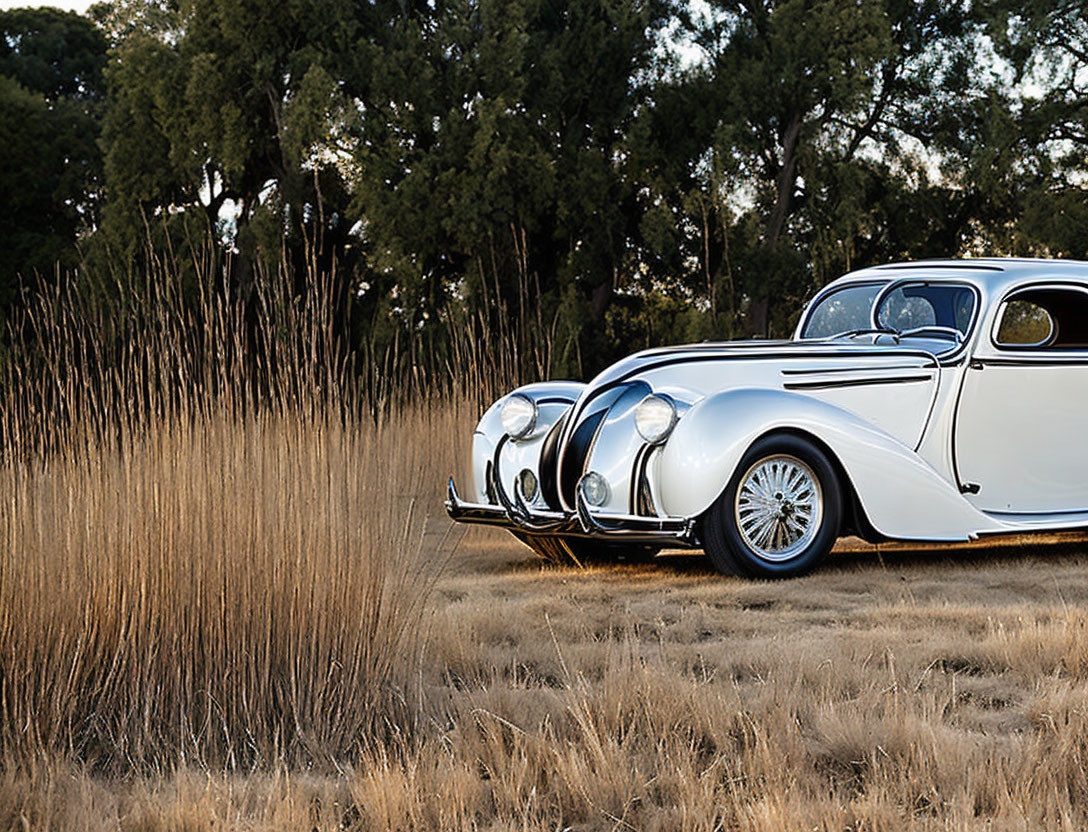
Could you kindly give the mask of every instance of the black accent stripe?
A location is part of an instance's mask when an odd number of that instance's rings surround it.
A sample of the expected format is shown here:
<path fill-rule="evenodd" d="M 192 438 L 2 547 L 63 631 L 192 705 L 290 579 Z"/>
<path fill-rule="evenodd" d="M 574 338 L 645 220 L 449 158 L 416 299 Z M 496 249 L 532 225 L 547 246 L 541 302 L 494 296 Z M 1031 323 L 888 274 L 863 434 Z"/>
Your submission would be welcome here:
<path fill-rule="evenodd" d="M 769 353 L 754 359 L 759 361 L 783 359 L 802 360 L 825 359 L 829 358 L 840 360 L 856 359 L 860 355 L 868 356 L 881 355 L 915 356 L 932 361 L 935 357 L 929 353 L 918 351 L 884 351 L 863 353 L 859 350 L 855 352 L 823 354 L 811 354 Z M 688 355 L 649 364 L 630 370 L 614 381 L 608 383 L 594 393 L 598 393 L 608 388 L 629 380 L 635 376 L 662 368 L 681 364 L 711 361 L 727 361 L 734 357 L 726 355 L 705 356 L 699 355 Z"/>
<path fill-rule="evenodd" d="M 1020 367 L 1027 366 L 1088 366 L 1088 354 L 1083 358 L 1077 358 L 1073 357 L 1067 358 L 1044 357 L 1036 358 L 975 358 L 971 365 Z"/>
<path fill-rule="evenodd" d="M 572 415 L 572 419 L 576 422 L 594 400 L 639 375 L 675 365 L 713 361 L 727 361 L 735 359 L 735 356 L 718 354 L 716 355 L 685 355 L 636 367 L 626 372 L 614 380 L 605 383 L 591 392 Z M 840 353 L 815 353 L 805 350 L 799 350 L 793 353 L 788 352 L 770 353 L 758 356 L 757 361 L 779 359 L 804 360 L 821 359 L 844 360 L 856 359 L 859 355 L 866 356 L 882 356 L 917 357 L 930 361 L 936 360 L 932 353 L 915 350 L 887 350 L 873 351 L 860 347 L 858 349 Z"/>
<path fill-rule="evenodd" d="M 641 498 L 641 493 L 645 478 L 648 459 L 655 446 L 645 443 L 639 449 L 636 453 L 632 469 L 629 493 L 629 505 L 631 514 L 652 514 L 652 512 L 644 511 Z"/>
<path fill-rule="evenodd" d="M 880 378 L 853 379 L 833 381 L 813 381 L 786 383 L 783 387 L 788 390 L 809 390 L 866 386 L 925 382 L 933 379 L 932 375 L 924 376 L 907 376 Z"/>
<path fill-rule="evenodd" d="M 574 403 L 574 400 L 563 397 L 556 397 L 552 396 L 534 400 L 537 405 L 544 404 L 565 404 L 569 405 Z"/>
<path fill-rule="evenodd" d="M 590 391 L 584 400 L 575 403 L 573 407 L 566 412 L 566 424 L 559 438 L 560 449 L 558 463 L 560 479 L 560 493 L 565 498 L 566 492 L 563 485 L 563 472 L 565 468 L 567 451 L 581 419 L 592 410 L 602 409 L 607 411 L 622 394 L 622 390 L 616 388 L 620 386 L 609 383 Z M 574 508 L 574 502 L 566 504 L 566 508 Z M 596 401 L 603 397 L 605 401 Z M 584 465 L 584 457 L 580 464 Z M 647 384 L 647 393 L 649 388 Z"/>
<path fill-rule="evenodd" d="M 493 462 L 488 459 L 485 469 L 485 495 L 489 504 L 494 505 L 498 505 L 498 499 L 494 489 L 493 480 L 494 475 L 493 468 Z"/>
<path fill-rule="evenodd" d="M 862 367 L 855 366 L 843 368 L 817 368 L 795 369 L 784 369 L 780 371 L 783 376 L 795 376 L 842 373 L 847 372 L 871 372 L 878 371 L 936 369 L 938 365 L 935 359 L 927 365 L 918 364 L 910 365 L 903 364 L 882 366 L 877 365 Z"/>

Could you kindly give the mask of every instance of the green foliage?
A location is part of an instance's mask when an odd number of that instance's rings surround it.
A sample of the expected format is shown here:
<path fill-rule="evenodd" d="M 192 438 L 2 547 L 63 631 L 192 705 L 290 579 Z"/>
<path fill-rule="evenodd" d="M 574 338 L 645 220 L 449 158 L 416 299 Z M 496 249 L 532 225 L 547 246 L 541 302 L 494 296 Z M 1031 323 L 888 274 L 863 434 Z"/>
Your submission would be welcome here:
<path fill-rule="evenodd" d="M 77 238 L 94 226 L 101 184 L 101 155 L 97 144 L 99 132 L 98 103 L 102 96 L 102 70 L 106 61 L 106 41 L 90 21 L 75 14 L 49 9 L 18 9 L 0 12 L 0 145 L 4 152 L 0 156 L 0 319 L 4 318 L 15 299 L 21 281 L 29 283 L 38 276 L 51 277 L 58 268 L 71 268 L 77 262 Z"/>
<path fill-rule="evenodd" d="M 244 288 L 284 265 L 296 274 L 328 274 L 348 337 L 381 372 L 446 372 L 464 338 L 503 345 L 528 375 L 587 375 L 638 345 L 790 333 L 803 301 L 825 282 L 852 268 L 888 260 L 970 253 L 1088 254 L 1078 229 L 1088 214 L 1084 190 L 1088 29 L 1074 5 L 1052 0 L 1022 8 L 1006 0 L 712 0 L 696 5 L 674 0 L 375 0 L 364 5 L 347 0 L 114 0 L 93 6 L 89 20 L 45 9 L 0 14 L 0 93 L 11 156 L 1 164 L 12 258 L 24 269 L 76 264 L 74 240 L 82 232 L 83 273 L 117 287 L 163 252 L 195 275 L 207 251 L 195 242 L 210 233 L 237 256 L 230 274 Z M 294 289 L 301 298 L 314 289 L 300 278 Z M 104 172 L 97 156 L 99 111 Z"/>
<path fill-rule="evenodd" d="M 993 166 L 984 181 L 1006 207 L 1006 222 L 992 232 L 997 245 L 1025 254 L 1088 257 L 1088 245 L 1081 230 L 1088 213 L 1088 193 L 1083 180 L 1088 161 L 1088 23 L 1081 5 L 1060 0 L 1043 0 L 1029 4 L 1016 4 L 1003 0 L 989 0 L 981 5 L 989 24 L 988 30 L 1000 55 L 1007 60 L 1016 87 L 1008 92 L 1009 105 L 991 119 L 997 143 L 1005 149 L 1003 164 Z"/>
<path fill-rule="evenodd" d="M 755 3 L 718 1 L 715 22 L 694 32 L 710 59 L 692 81 L 710 111 L 718 114 L 702 175 L 691 184 L 700 192 L 716 195 L 710 207 L 717 220 L 698 222 L 714 239 L 704 241 L 709 285 L 725 284 L 745 302 L 733 305 L 734 329 L 755 334 L 788 334 L 803 300 L 823 283 L 850 268 L 938 249 L 945 255 L 959 250 L 964 223 L 946 214 L 948 185 L 932 185 L 924 156 L 941 148 L 938 121 L 952 105 L 975 93 L 978 76 L 962 70 L 975 65 L 974 36 L 977 27 L 961 4 L 888 0 L 791 0 Z M 733 267 L 726 262 L 726 235 L 733 235 Z"/>
<path fill-rule="evenodd" d="M 406 327 L 417 328 L 442 318 L 446 304 L 468 302 L 490 332 L 512 331 L 538 372 L 587 373 L 619 345 L 604 343 L 601 323 L 615 292 L 632 280 L 639 263 L 634 254 L 641 221 L 637 173 L 629 163 L 629 138 L 640 107 L 649 107 L 656 38 L 668 9 L 663 3 L 638 0 L 595 0 L 591 2 L 481 1 L 441 5 L 429 21 L 409 18 L 394 29 L 388 42 L 375 42 L 362 54 L 371 72 L 358 123 L 356 212 L 365 219 L 367 244 L 380 277 L 372 291 L 398 286 L 395 312 Z M 582 360 L 587 350 L 595 355 L 588 367 Z"/>
<path fill-rule="evenodd" d="M 23 8 L 0 12 L 0 74 L 14 80 L 26 89 L 44 96 L 47 100 L 68 99 L 95 99 L 102 95 L 102 74 L 106 61 L 106 41 L 103 35 L 90 21 L 76 14 L 49 8 Z"/>
<path fill-rule="evenodd" d="M 131 258 L 145 245 L 146 219 L 187 213 L 204 218 L 205 227 L 242 248 L 249 258 L 279 259 L 286 231 L 290 250 L 301 253 L 307 241 L 323 240 L 343 254 L 349 226 L 343 211 L 347 198 L 336 135 L 347 104 L 334 80 L 350 53 L 358 23 L 348 0 L 313 0 L 276 3 L 239 3 L 228 0 L 185 0 L 152 5 L 154 16 L 143 3 L 100 6 L 95 12 L 118 39 L 107 75 L 110 93 L 104 131 L 109 201 L 105 228 L 113 243 Z M 254 220 L 271 213 L 273 221 Z"/>

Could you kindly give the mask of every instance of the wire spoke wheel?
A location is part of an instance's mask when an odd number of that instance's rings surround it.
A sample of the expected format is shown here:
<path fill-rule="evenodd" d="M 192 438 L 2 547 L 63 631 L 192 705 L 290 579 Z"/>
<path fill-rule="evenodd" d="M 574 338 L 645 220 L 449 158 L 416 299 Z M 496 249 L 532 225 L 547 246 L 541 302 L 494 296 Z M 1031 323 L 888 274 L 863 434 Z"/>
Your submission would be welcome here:
<path fill-rule="evenodd" d="M 788 561 L 807 549 L 820 529 L 823 517 L 824 500 L 819 478 L 805 462 L 791 455 L 779 454 L 757 460 L 741 478 L 736 492 L 734 511 L 736 526 L 745 545 L 760 558 L 772 562 Z"/>
<path fill-rule="evenodd" d="M 791 434 L 770 434 L 755 441 L 742 458 L 727 486 L 703 516 L 701 530 L 705 551 L 714 566 L 724 573 L 763 578 L 786 578 L 804 574 L 816 566 L 830 551 L 842 527 L 843 493 L 834 465 L 822 448 L 803 437 Z"/>

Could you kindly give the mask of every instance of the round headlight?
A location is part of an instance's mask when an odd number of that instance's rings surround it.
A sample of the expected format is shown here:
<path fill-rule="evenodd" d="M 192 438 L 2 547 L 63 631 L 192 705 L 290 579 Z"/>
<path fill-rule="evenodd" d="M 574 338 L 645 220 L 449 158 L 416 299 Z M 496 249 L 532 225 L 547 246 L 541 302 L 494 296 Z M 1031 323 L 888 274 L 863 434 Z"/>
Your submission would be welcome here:
<path fill-rule="evenodd" d="M 526 396 L 519 394 L 513 394 L 507 398 L 501 409 L 500 416 L 503 428 L 507 435 L 514 439 L 519 439 L 529 434 L 535 426 L 537 418 L 537 408 L 534 402 Z"/>
<path fill-rule="evenodd" d="M 671 399 L 661 395 L 653 394 L 648 396 L 640 402 L 635 411 L 635 422 L 637 431 L 646 442 L 654 444 L 664 441 L 672 431 L 677 419 L 676 409 Z"/>
<path fill-rule="evenodd" d="M 591 505 L 597 507 L 604 505 L 608 501 L 610 490 L 608 484 L 603 476 L 595 472 L 590 472 L 583 477 L 581 481 L 581 486 L 582 492 L 587 502 Z"/>

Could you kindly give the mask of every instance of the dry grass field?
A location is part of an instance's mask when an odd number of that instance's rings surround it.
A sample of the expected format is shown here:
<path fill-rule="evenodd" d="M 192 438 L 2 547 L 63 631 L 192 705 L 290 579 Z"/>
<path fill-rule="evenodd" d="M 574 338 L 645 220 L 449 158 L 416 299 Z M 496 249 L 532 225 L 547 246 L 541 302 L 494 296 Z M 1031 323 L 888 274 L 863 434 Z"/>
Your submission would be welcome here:
<path fill-rule="evenodd" d="M 0 781 L 0 817 L 9 829 L 244 830 L 599 829 L 677 830 L 1082 829 L 1088 821 L 1088 637 L 1086 560 L 1079 542 L 1053 541 L 946 551 L 843 551 L 817 575 L 785 583 L 751 583 L 712 574 L 699 556 L 660 557 L 655 564 L 579 569 L 540 565 L 524 547 L 475 530 L 464 538 L 436 586 L 424 624 L 425 652 L 415 669 L 424 718 L 411 730 L 387 732 L 331 767 L 273 763 L 242 770 L 187 762 L 158 771 L 107 777 L 56 755 L 10 769 Z"/>
<path fill-rule="evenodd" d="M 487 530 L 451 531 L 440 506 L 445 473 L 462 470 L 478 403 L 456 394 L 396 407 L 373 419 L 307 349 L 287 352 L 271 401 L 247 399 L 227 316 L 204 327 L 199 357 L 184 361 L 189 330 L 164 306 L 135 329 L 130 359 L 91 380 L 57 374 L 67 347 L 60 336 L 5 407 L 0 484 L 0 831 L 369 830 L 1073 830 L 1088 827 L 1088 548 L 1079 539 L 1011 540 L 947 551 L 843 545 L 818 574 L 785 583 L 752 582 L 718 576 L 699 555 L 665 556 L 650 564 L 579 568 L 543 564 L 510 538 Z M 80 350 L 94 347 L 94 327 L 84 327 Z"/>

